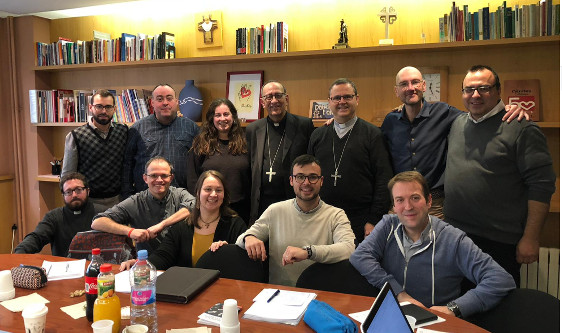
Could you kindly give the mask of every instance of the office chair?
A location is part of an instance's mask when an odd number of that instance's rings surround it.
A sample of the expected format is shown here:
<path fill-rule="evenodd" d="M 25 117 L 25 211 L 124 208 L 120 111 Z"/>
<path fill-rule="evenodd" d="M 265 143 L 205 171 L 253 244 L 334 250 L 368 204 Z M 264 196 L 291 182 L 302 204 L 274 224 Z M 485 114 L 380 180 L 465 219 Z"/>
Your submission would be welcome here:
<path fill-rule="evenodd" d="M 91 260 L 91 250 L 94 248 L 100 248 L 102 257 L 105 263 L 119 264 L 130 259 L 136 258 L 136 249 L 131 239 L 124 235 L 118 235 L 95 230 L 89 230 L 91 231 L 78 232 L 73 238 L 69 246 L 68 258 Z"/>
<path fill-rule="evenodd" d="M 216 252 L 212 252 L 209 250 L 203 254 L 197 262 L 195 267 L 200 268 L 215 269 L 220 271 L 220 277 L 241 280 L 257 282 L 267 282 L 267 276 L 264 267 L 267 263 L 259 261 L 254 261 L 249 258 L 247 252 L 235 244 L 228 244 L 220 247 Z"/>

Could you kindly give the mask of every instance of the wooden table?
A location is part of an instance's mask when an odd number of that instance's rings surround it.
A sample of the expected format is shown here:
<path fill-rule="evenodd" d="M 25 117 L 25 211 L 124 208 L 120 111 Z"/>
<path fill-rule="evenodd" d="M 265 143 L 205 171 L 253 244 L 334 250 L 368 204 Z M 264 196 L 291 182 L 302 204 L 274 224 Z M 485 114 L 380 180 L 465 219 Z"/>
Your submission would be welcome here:
<path fill-rule="evenodd" d="M 159 331 L 164 333 L 166 329 L 195 327 L 202 326 L 196 323 L 198 316 L 213 305 L 226 299 L 231 298 L 236 299 L 242 307 L 240 314 L 241 332 L 314 332 L 303 320 L 296 326 L 260 322 L 242 319 L 242 314 L 251 306 L 253 298 L 264 288 L 273 286 L 268 284 L 242 281 L 220 278 L 189 303 L 184 305 L 161 302 L 157 302 Z M 47 317 L 46 333 L 61 332 L 91 332 L 90 324 L 85 317 L 75 320 L 59 309 L 85 300 L 86 297 L 70 298 L 69 293 L 75 290 L 84 288 L 84 279 L 49 281 L 46 287 L 36 290 L 16 288 L 16 297 L 27 295 L 36 292 L 50 301 L 47 305 L 49 309 Z M 305 290 L 317 293 L 317 299 L 326 302 L 345 315 L 369 309 L 375 298 L 368 297 L 279 286 L 285 290 Z M 43 260 L 54 261 L 61 261 L 67 259 L 48 255 L 34 254 L 0 255 L 0 270 L 10 269 L 22 263 L 30 265 L 41 266 Z M 476 326 L 455 317 L 439 314 L 446 322 L 428 326 L 432 329 L 445 332 L 465 332 L 469 333 L 488 332 Z M 21 312 L 13 313 L 0 305 L 0 330 L 12 332 L 23 332 L 24 328 Z M 123 306 L 130 305 L 129 294 L 117 293 Z M 121 329 L 129 324 L 129 320 L 121 320 Z M 214 332 L 219 332 L 218 327 L 212 327 Z M 115 266 L 114 273 L 118 272 Z"/>

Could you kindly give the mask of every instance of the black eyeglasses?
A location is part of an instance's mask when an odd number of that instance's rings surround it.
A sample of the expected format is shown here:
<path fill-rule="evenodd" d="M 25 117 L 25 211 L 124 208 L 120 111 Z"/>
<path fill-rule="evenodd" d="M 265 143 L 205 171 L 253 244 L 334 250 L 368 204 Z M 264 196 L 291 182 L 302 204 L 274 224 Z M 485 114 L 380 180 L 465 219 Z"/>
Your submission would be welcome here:
<path fill-rule="evenodd" d="M 473 95 L 475 91 L 479 91 L 477 92 L 481 95 L 489 93 L 494 86 L 486 85 L 482 86 L 474 87 L 466 87 L 462 89 L 462 93 L 469 96 Z"/>
<path fill-rule="evenodd" d="M 287 94 L 283 93 L 276 93 L 274 94 L 270 94 L 262 96 L 262 99 L 266 101 L 272 101 L 274 97 L 277 100 L 279 100 L 285 96 Z"/>
<path fill-rule="evenodd" d="M 347 95 L 338 95 L 333 97 L 329 97 L 329 99 L 333 102 L 338 102 L 342 99 L 347 102 L 351 101 L 356 95 L 354 93 L 353 95 L 349 94 Z"/>
<path fill-rule="evenodd" d="M 73 192 L 77 194 L 78 195 L 82 194 L 87 188 L 85 187 L 78 187 L 74 189 L 70 189 L 63 192 L 63 195 L 67 197 L 70 196 L 72 196 Z"/>
<path fill-rule="evenodd" d="M 304 179 L 308 179 L 309 183 L 314 184 L 318 182 L 321 177 L 321 176 L 314 174 L 308 175 L 299 174 L 295 175 L 292 175 L 292 176 L 298 184 L 299 183 L 302 183 L 306 180 Z"/>
<path fill-rule="evenodd" d="M 102 109 L 105 109 L 107 111 L 111 111 L 116 107 L 113 105 L 105 105 L 97 104 L 92 106 L 98 111 L 102 111 Z"/>

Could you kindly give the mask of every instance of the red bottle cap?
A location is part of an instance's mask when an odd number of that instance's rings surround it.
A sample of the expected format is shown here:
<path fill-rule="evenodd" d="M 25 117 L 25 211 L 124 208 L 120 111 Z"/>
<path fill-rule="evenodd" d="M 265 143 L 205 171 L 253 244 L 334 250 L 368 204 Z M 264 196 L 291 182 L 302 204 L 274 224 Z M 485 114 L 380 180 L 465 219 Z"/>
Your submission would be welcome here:
<path fill-rule="evenodd" d="M 93 250 L 92 248 L 92 254 L 95 255 L 99 255 L 101 252 L 102 251 L 98 248 L 94 248 Z"/>
<path fill-rule="evenodd" d="M 104 273 L 109 272 L 112 270 L 112 265 L 110 264 L 102 264 L 100 268 L 100 271 Z"/>

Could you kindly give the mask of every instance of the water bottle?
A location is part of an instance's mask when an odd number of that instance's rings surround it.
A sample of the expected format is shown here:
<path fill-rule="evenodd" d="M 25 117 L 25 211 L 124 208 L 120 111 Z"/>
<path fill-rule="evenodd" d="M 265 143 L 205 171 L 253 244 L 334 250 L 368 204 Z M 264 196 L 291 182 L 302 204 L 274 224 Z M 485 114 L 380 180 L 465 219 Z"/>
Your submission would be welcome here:
<path fill-rule="evenodd" d="M 94 303 L 97 298 L 98 294 L 97 285 L 97 278 L 100 272 L 100 267 L 103 263 L 103 260 L 100 254 L 101 252 L 99 248 L 93 248 L 92 251 L 92 258 L 90 263 L 85 273 L 85 291 L 87 304 L 86 307 L 86 316 L 89 321 L 93 321 L 93 311 Z"/>
<path fill-rule="evenodd" d="M 157 272 L 155 267 L 147 260 L 148 254 L 146 250 L 140 250 L 138 253 L 138 260 L 129 271 L 129 277 L 131 288 L 131 299 L 130 314 L 131 324 L 141 324 L 146 325 L 149 329 L 149 333 L 158 333 L 156 301 L 156 286 Z"/>

